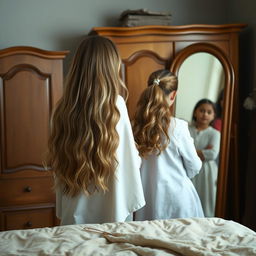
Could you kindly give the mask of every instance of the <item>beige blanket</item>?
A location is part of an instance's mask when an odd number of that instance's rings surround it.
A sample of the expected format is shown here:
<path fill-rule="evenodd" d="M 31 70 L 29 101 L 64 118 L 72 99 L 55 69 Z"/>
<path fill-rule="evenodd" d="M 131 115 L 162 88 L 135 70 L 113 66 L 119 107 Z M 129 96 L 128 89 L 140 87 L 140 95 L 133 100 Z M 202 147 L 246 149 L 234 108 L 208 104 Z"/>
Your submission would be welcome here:
<path fill-rule="evenodd" d="M 138 222 L 112 223 L 88 225 L 73 225 L 50 228 L 10 231 L 0 232 L 0 255 L 72 255 L 76 256 L 85 255 L 91 255 L 95 256 L 104 255 L 137 255 L 150 256 L 159 255 L 163 256 L 168 255 L 176 255 L 238 256 L 251 256 L 256 255 L 256 233 L 242 225 L 232 221 L 228 221 L 218 218 L 190 218 L 184 219 L 161 220 Z"/>

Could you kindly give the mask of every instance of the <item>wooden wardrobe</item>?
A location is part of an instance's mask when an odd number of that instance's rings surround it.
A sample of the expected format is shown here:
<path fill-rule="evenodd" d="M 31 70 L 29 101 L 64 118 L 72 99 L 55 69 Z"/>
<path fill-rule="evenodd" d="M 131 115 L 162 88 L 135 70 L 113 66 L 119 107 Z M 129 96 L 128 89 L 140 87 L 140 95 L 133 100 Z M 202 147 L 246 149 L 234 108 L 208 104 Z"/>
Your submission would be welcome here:
<path fill-rule="evenodd" d="M 225 75 L 225 87 L 223 117 L 223 125 L 221 135 L 221 143 L 216 210 L 216 216 L 221 217 L 227 217 L 227 211 L 232 211 L 236 216 L 239 206 L 239 189 L 237 180 L 239 175 L 238 164 L 238 140 L 237 136 L 239 127 L 238 116 L 238 70 L 239 32 L 247 25 L 241 24 L 211 25 L 195 24 L 197 25 L 173 26 L 162 26 L 120 27 L 94 27 L 89 34 L 94 35 L 96 34 L 107 37 L 114 41 L 118 48 L 123 62 L 122 69 L 122 77 L 128 87 L 129 93 L 127 104 L 130 117 L 132 118 L 134 113 L 137 101 L 142 91 L 147 85 L 147 80 L 150 73 L 159 69 L 168 69 L 174 72 L 178 77 L 181 65 L 188 57 L 196 53 L 205 52 L 210 54 L 217 58 L 222 64 Z M 230 187 L 232 191 L 231 200 L 228 200 L 228 193 Z"/>
<path fill-rule="evenodd" d="M 46 227 L 55 226 L 55 196 L 52 189 L 53 179 L 50 172 L 45 170 L 42 163 L 47 146 L 48 135 L 49 131 L 49 119 L 54 106 L 62 94 L 63 72 L 62 65 L 63 59 L 68 52 L 56 52 L 43 50 L 31 47 L 12 47 L 6 49 L 0 50 L 0 144 L 1 148 L 0 159 L 0 230 L 20 229 Z"/>

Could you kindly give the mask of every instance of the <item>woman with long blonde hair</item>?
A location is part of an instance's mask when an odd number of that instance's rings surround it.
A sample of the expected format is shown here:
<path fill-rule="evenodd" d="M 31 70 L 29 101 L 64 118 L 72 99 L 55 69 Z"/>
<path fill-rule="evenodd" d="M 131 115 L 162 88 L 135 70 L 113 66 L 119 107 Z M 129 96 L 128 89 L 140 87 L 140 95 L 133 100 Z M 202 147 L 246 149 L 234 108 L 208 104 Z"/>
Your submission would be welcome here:
<path fill-rule="evenodd" d="M 198 173 L 202 164 L 198 156 L 188 129 L 188 123 L 172 116 L 172 106 L 174 102 L 178 86 L 178 81 L 176 76 L 168 70 L 159 70 L 152 73 L 148 80 L 148 86 L 143 92 L 138 102 L 133 125 L 134 136 L 140 155 L 142 159 L 141 174 L 146 202 L 146 206 L 136 212 L 136 220 L 145 220 L 196 217 L 203 217 L 203 212 L 199 197 L 190 179 Z"/>
<path fill-rule="evenodd" d="M 140 159 L 135 144 L 124 99 L 118 93 L 125 88 L 119 74 L 121 60 L 116 47 L 112 41 L 104 37 L 98 36 L 88 36 L 79 44 L 66 79 L 63 96 L 60 100 L 53 114 L 51 122 L 51 129 L 48 146 L 47 166 L 51 166 L 55 179 L 57 217 L 61 220 L 61 224 L 94 223 L 125 221 L 128 216 L 145 204 L 139 171 Z"/>

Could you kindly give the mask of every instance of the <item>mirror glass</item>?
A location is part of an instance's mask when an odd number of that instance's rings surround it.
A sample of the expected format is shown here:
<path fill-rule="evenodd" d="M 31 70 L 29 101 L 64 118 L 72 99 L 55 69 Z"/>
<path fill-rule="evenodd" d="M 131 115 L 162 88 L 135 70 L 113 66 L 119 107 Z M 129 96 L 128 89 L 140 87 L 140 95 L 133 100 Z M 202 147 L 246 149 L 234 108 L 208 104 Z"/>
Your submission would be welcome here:
<path fill-rule="evenodd" d="M 223 67 L 219 60 L 214 55 L 204 52 L 198 52 L 200 53 L 195 53 L 186 58 L 184 62 L 181 64 L 178 75 L 179 86 L 178 89 L 175 106 L 174 115 L 179 118 L 187 121 L 192 126 L 192 120 L 193 110 L 197 102 L 202 99 L 206 98 L 217 104 L 218 102 L 219 96 L 222 95 L 225 83 L 225 76 Z M 205 185 L 199 184 L 192 179 L 192 181 L 198 191 L 205 213 L 205 217 L 213 217 L 215 212 L 215 208 L 217 181 L 219 161 L 218 162 L 219 151 L 215 160 L 208 161 L 206 169 L 202 168 L 199 174 L 202 172 L 209 173 L 200 178 L 201 180 L 199 183 L 203 183 L 207 180 Z M 202 144 L 203 135 L 201 136 L 193 134 L 195 145 Z M 216 179 L 209 181 L 210 172 L 215 172 Z M 218 151 L 220 146 L 220 130 L 219 133 L 218 147 Z M 208 134 L 208 140 L 211 135 L 212 134 Z M 207 145 L 206 147 L 211 147 L 211 145 Z"/>

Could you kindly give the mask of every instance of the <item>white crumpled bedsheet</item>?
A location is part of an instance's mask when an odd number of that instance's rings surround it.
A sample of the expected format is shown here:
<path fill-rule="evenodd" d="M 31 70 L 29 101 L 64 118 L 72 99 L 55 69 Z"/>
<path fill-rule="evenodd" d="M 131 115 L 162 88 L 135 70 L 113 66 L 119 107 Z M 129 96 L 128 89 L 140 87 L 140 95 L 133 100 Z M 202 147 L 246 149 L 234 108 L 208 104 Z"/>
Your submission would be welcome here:
<path fill-rule="evenodd" d="M 87 255 L 99 256 L 100 255 L 134 255 L 153 256 L 178 255 L 195 256 L 199 255 L 216 256 L 251 256 L 256 255 L 256 233 L 248 228 L 235 222 L 226 220 L 219 218 L 190 218 L 186 219 L 178 219 L 135 222 L 96 224 L 62 226 L 50 228 L 43 228 L 27 230 L 19 230 L 0 232 L 0 255 L 56 255 L 70 255 L 74 256 Z"/>

